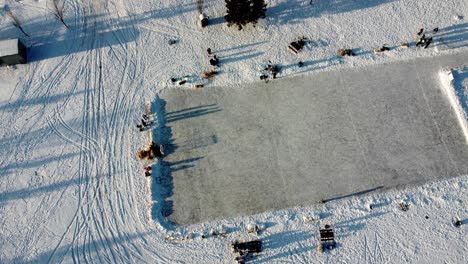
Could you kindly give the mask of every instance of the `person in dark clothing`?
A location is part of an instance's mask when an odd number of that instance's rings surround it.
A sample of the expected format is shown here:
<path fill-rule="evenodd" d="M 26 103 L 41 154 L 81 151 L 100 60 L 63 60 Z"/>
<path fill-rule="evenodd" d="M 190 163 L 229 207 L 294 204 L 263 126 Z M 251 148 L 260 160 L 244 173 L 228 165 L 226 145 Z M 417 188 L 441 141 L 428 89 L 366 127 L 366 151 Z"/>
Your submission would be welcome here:
<path fill-rule="evenodd" d="M 419 37 L 422 33 L 423 34 L 424 29 L 422 27 L 417 34 Z"/>
<path fill-rule="evenodd" d="M 210 65 L 215 66 L 217 66 L 219 64 L 219 60 L 215 54 L 211 60 L 210 58 Z"/>
<path fill-rule="evenodd" d="M 423 46 L 426 42 L 425 34 L 423 34 L 416 44 L 416 46 Z"/>
<path fill-rule="evenodd" d="M 439 30 L 439 28 L 437 27 L 433 29 L 433 34 L 437 33 Z"/>
<path fill-rule="evenodd" d="M 212 53 L 211 48 L 208 48 L 207 51 L 208 55 L 211 55 Z"/>
<path fill-rule="evenodd" d="M 147 177 L 151 176 L 152 170 L 151 166 L 146 166 L 145 168 L 144 166 L 145 176 Z"/>
<path fill-rule="evenodd" d="M 424 49 L 427 49 L 431 43 L 433 38 L 431 37 L 428 39 L 427 40 L 425 44 Z"/>
<path fill-rule="evenodd" d="M 387 44 L 384 44 L 380 49 L 381 52 L 385 51 L 389 51 L 391 49 L 385 45 Z"/>

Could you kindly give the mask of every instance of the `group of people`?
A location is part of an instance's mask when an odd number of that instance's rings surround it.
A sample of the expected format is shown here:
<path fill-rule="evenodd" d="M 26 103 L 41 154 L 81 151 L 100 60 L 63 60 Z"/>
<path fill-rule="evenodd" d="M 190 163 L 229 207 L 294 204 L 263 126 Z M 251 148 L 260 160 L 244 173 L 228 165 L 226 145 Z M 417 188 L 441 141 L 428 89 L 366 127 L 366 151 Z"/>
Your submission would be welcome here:
<path fill-rule="evenodd" d="M 163 153 L 163 150 L 161 145 L 159 145 L 152 141 L 146 148 L 140 151 L 139 151 L 138 155 L 137 155 L 139 159 L 149 160 L 153 160 L 153 159 L 162 157 Z M 152 120 L 150 115 L 148 114 L 142 114 L 141 124 L 137 124 L 137 129 L 138 127 L 139 131 L 144 131 L 153 124 L 153 120 Z M 144 175 L 147 177 L 151 176 L 152 172 L 152 167 L 150 166 L 145 166 L 144 169 Z"/>
<path fill-rule="evenodd" d="M 433 37 L 429 37 L 427 39 L 425 33 L 424 35 L 424 30 L 422 27 L 417 34 L 419 37 L 418 41 L 416 43 L 417 48 L 419 46 L 424 47 L 424 49 L 428 48 L 431 43 L 432 43 Z M 436 34 L 439 30 L 438 28 L 434 28 L 432 32 L 432 34 Z"/>
<path fill-rule="evenodd" d="M 153 121 L 151 121 L 149 116 L 147 114 L 143 114 L 142 116 L 141 123 L 136 125 L 140 132 L 145 131 L 145 129 L 153 124 Z"/>
<path fill-rule="evenodd" d="M 214 66 L 218 66 L 219 64 L 219 60 L 215 54 L 213 54 L 211 48 L 208 48 L 207 50 L 208 56 L 210 59 L 209 61 L 210 65 Z"/>
<path fill-rule="evenodd" d="M 264 82 L 268 82 L 268 80 L 270 76 L 269 74 L 271 74 L 272 78 L 275 79 L 280 70 L 278 65 L 273 65 L 271 61 L 268 61 L 267 67 L 264 68 L 264 72 L 263 73 L 260 77 L 260 79 L 266 81 Z"/>

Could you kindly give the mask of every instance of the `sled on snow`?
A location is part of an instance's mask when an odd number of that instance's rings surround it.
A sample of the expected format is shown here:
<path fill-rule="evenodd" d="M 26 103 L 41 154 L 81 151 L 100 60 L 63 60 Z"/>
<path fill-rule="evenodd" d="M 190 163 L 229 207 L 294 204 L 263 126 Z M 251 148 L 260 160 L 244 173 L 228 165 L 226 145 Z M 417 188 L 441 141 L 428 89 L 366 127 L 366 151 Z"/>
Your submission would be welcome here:
<path fill-rule="evenodd" d="M 296 54 L 303 49 L 306 43 L 305 40 L 307 40 L 307 38 L 303 37 L 299 39 L 299 40 L 291 42 L 288 47 L 289 51 L 290 51 L 295 54 Z"/>

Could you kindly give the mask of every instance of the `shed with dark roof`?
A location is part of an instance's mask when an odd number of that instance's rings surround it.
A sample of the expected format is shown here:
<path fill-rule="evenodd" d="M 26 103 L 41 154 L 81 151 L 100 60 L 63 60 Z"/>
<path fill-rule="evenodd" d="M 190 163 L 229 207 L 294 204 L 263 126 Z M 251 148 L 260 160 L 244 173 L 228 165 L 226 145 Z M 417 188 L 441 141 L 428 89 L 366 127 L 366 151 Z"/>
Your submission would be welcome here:
<path fill-rule="evenodd" d="M 5 40 L 0 40 L 0 65 L 8 65 L 23 64 L 27 63 L 27 50 L 24 44 L 18 39 L 7 39 Z"/>

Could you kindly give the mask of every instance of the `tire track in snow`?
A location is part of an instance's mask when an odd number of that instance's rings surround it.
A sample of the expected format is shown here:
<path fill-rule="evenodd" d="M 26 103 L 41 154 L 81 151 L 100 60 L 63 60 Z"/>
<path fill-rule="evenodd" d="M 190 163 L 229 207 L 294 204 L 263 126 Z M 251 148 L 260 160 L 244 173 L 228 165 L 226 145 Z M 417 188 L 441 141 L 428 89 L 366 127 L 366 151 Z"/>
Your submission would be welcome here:
<path fill-rule="evenodd" d="M 60 64 L 49 73 L 43 74 L 49 69 L 37 67 L 31 75 L 29 90 L 24 90 L 24 99 L 41 96 L 51 96 L 58 86 L 67 86 L 67 90 L 76 91 L 77 87 L 85 87 L 79 101 L 74 96 L 66 96 L 58 103 L 54 103 L 42 108 L 36 113 L 36 117 L 49 132 L 67 145 L 72 145 L 79 150 L 77 174 L 72 178 L 77 180 L 77 207 L 65 229 L 48 257 L 48 263 L 64 262 L 66 257 L 75 263 L 102 262 L 132 262 L 136 259 L 147 260 L 152 259 L 159 264 L 171 261 L 161 255 L 161 249 L 154 246 L 160 242 L 150 236 L 145 236 L 152 228 L 145 217 L 146 213 L 145 201 L 141 201 L 141 191 L 136 189 L 140 182 L 146 180 L 133 170 L 134 157 L 127 152 L 132 148 L 134 133 L 129 124 L 136 112 L 135 104 L 139 105 L 141 96 L 147 87 L 145 74 L 148 67 L 152 62 L 142 58 L 142 40 L 137 39 L 137 17 L 129 17 L 124 24 L 117 23 L 118 19 L 109 15 L 113 13 L 112 7 L 101 6 L 95 1 L 72 1 L 67 2 L 75 15 L 75 25 L 72 29 L 76 35 L 87 35 L 86 42 L 74 44 L 84 45 L 85 52 L 70 54 L 60 58 Z M 124 28 L 110 35 L 117 40 L 118 44 L 106 43 L 94 29 L 95 15 L 104 18 L 100 23 L 111 25 Z M 80 114 L 81 128 L 78 129 L 68 123 L 61 109 L 71 105 L 75 107 L 77 100 L 81 105 Z M 102 66 L 112 64 L 116 66 L 109 76 Z M 24 248 L 37 243 L 37 236 L 24 243 Z M 46 218 L 41 214 L 41 221 L 36 221 L 39 227 Z M 135 41 L 127 42 L 128 36 L 133 36 Z M 117 1 L 121 7 L 125 5 L 123 1 Z M 118 83 L 111 80 L 118 76 Z M 68 80 L 67 84 L 62 84 L 63 80 Z M 52 199 L 50 195 L 44 201 Z M 143 234 L 136 238 L 134 234 Z M 33 150 L 35 145 L 28 145 Z M 40 210 L 51 210 L 45 207 Z M 18 111 L 18 116 L 24 114 Z"/>

